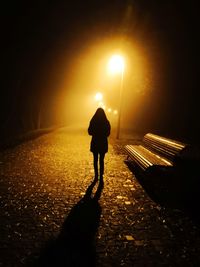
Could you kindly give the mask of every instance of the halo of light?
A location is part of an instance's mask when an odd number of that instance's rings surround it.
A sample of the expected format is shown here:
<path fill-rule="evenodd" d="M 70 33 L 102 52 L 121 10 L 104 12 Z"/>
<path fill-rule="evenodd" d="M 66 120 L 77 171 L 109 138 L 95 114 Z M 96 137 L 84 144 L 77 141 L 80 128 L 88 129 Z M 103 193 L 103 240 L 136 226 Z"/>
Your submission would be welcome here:
<path fill-rule="evenodd" d="M 120 55 L 113 55 L 110 59 L 108 63 L 108 68 L 109 72 L 113 74 L 115 73 L 119 73 L 123 71 L 124 69 L 124 58 Z"/>
<path fill-rule="evenodd" d="M 96 101 L 100 101 L 104 98 L 103 97 L 102 93 L 98 92 L 97 94 L 96 92 L 95 99 Z"/>

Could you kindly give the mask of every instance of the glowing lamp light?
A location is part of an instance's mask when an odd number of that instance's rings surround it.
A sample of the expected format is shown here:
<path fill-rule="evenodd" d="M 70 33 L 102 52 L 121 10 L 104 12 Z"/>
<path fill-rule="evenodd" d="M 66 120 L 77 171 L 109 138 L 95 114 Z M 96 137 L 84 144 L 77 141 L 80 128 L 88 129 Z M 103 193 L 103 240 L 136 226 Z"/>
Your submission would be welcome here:
<path fill-rule="evenodd" d="M 101 100 L 98 104 L 99 107 L 103 107 L 104 105 L 104 104 Z"/>
<path fill-rule="evenodd" d="M 112 110 L 111 108 L 108 108 L 108 109 L 109 114 Z"/>
<path fill-rule="evenodd" d="M 119 113 L 117 112 L 119 111 L 115 110 L 113 111 L 114 115 L 117 115 Z"/>
<path fill-rule="evenodd" d="M 96 101 L 100 101 L 104 98 L 103 97 L 102 93 L 98 92 L 97 94 L 96 92 L 95 99 Z"/>
<path fill-rule="evenodd" d="M 124 58 L 122 56 L 118 55 L 113 55 L 110 59 L 108 63 L 108 68 L 109 72 L 113 74 L 116 73 L 122 73 L 124 69 Z"/>

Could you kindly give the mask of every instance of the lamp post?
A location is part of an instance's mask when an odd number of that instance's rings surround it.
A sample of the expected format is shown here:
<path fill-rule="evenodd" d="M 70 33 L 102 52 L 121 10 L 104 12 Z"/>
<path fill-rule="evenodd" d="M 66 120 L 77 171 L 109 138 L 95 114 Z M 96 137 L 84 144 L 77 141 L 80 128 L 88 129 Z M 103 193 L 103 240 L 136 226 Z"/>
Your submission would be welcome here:
<path fill-rule="evenodd" d="M 124 69 L 122 69 L 121 74 L 120 89 L 120 96 L 119 111 L 118 118 L 117 131 L 116 138 L 119 139 L 120 130 L 121 118 L 122 101 L 122 99 L 123 85 L 124 73 Z"/>
<path fill-rule="evenodd" d="M 109 70 L 112 74 L 119 73 L 121 74 L 120 84 L 119 105 L 118 121 L 117 125 L 117 129 L 116 138 L 119 139 L 120 130 L 121 118 L 122 100 L 123 87 L 124 73 L 124 58 L 120 55 L 113 55 L 110 59 L 108 66 Z"/>

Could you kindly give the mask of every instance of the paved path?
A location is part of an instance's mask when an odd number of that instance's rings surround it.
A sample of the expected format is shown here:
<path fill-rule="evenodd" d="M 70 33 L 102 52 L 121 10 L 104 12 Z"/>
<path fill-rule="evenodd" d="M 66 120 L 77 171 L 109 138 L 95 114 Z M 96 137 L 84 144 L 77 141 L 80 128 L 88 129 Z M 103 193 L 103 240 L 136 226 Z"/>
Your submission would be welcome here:
<path fill-rule="evenodd" d="M 40 255 L 52 255 L 57 248 L 57 254 L 51 258 L 51 264 L 58 257 L 70 258 L 73 252 L 78 263 L 82 262 L 82 267 L 87 253 L 96 254 L 96 266 L 100 267 L 109 266 L 155 266 L 189 266 L 193 267 L 200 266 L 200 234 L 199 227 L 178 210 L 169 210 L 162 208 L 150 199 L 124 162 L 125 156 L 116 152 L 111 144 L 109 144 L 109 151 L 105 159 L 105 168 L 104 187 L 100 189 L 100 200 L 90 205 L 83 205 L 82 199 L 93 179 L 92 155 L 89 151 L 90 138 L 86 133 L 75 131 L 59 130 L 0 153 L 0 198 L 1 202 L 0 225 L 0 266 L 6 267 L 10 266 L 19 267 L 38 262 L 37 257 L 42 258 L 44 263 L 46 258 Z M 90 225 L 91 229 L 95 235 L 96 252 L 82 243 L 82 235 L 87 226 L 86 224 Z M 71 229 L 66 235 L 61 231 L 65 226 Z M 48 244 L 48 240 L 53 240 L 47 248 L 45 254 L 42 249 Z M 97 183 L 93 188 L 93 195 L 98 187 Z M 66 236 L 70 238 L 71 245 L 69 246 Z M 95 218 L 97 225 L 93 228 Z M 89 213 L 81 214 L 88 209 Z M 73 223 L 70 227 L 70 219 Z M 79 231 L 82 226 L 83 232 Z M 62 266 L 57 264 L 51 266 Z M 75 219 L 71 218 L 76 214 Z M 63 226 L 64 221 L 68 222 Z"/>

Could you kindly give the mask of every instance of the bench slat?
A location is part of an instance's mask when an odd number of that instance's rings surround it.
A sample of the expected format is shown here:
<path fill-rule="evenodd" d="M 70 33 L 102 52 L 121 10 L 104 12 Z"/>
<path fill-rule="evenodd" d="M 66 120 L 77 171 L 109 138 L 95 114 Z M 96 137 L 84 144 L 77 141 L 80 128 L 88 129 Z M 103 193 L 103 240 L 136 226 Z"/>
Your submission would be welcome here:
<path fill-rule="evenodd" d="M 145 170 L 149 167 L 154 165 L 157 166 L 172 166 L 172 162 L 166 159 L 161 157 L 150 151 L 146 148 L 141 145 L 126 145 L 125 148 L 126 152 L 128 153 L 129 157 L 138 163 L 143 170 Z"/>
<path fill-rule="evenodd" d="M 144 170 L 148 168 L 148 167 L 152 165 L 151 162 L 150 162 L 144 157 L 135 149 L 132 146 L 128 145 L 125 148 L 125 149 L 127 152 L 129 156 L 132 160 L 136 161 L 139 166 Z"/>
<path fill-rule="evenodd" d="M 171 159 L 172 161 L 175 156 L 177 156 L 182 151 L 186 148 L 187 144 L 185 144 L 181 142 L 170 139 L 153 134 L 149 133 L 143 137 L 143 140 L 144 146 L 149 147 L 147 148 L 163 156 Z"/>
<path fill-rule="evenodd" d="M 129 157 L 138 165 L 144 170 L 146 170 L 152 166 L 165 167 L 170 167 L 175 166 L 173 165 L 177 163 L 177 158 L 180 157 L 180 154 L 183 155 L 183 153 L 189 145 L 175 140 L 170 139 L 150 133 L 146 133 L 148 134 L 144 135 L 142 145 L 126 145 L 124 148 Z"/>

